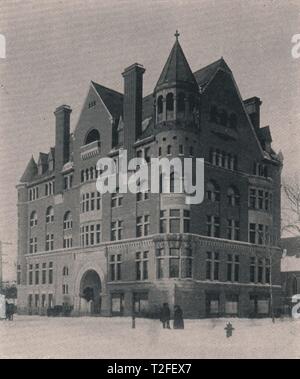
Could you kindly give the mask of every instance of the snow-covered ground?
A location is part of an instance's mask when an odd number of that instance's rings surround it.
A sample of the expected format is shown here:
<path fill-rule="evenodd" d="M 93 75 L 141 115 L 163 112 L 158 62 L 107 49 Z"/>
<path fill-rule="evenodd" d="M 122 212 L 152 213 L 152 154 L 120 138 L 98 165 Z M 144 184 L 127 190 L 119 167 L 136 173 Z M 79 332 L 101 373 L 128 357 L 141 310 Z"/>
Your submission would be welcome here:
<path fill-rule="evenodd" d="M 290 320 L 276 320 L 275 325 L 269 319 L 259 320 L 236 319 L 230 320 L 235 328 L 232 338 L 226 339 L 224 328 L 229 319 L 204 320 L 185 320 L 185 330 L 163 330 L 159 321 L 146 319 L 136 319 L 136 329 L 131 329 L 131 318 L 51 318 L 35 316 L 16 316 L 14 322 L 0 321 L 0 358 L 107 358 L 111 359 L 124 358 L 212 358 L 300 358 L 300 321 Z"/>

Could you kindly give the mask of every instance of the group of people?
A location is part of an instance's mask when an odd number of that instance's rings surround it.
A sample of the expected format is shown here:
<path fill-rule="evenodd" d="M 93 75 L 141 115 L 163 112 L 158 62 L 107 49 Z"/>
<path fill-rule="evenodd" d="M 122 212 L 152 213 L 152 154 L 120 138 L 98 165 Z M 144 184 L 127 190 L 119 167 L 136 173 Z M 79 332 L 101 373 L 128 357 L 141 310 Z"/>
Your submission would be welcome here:
<path fill-rule="evenodd" d="M 179 305 L 175 305 L 174 308 L 174 315 L 173 328 L 176 329 L 184 329 L 183 311 L 182 310 Z M 163 328 L 165 328 L 170 329 L 170 325 L 171 313 L 168 303 L 164 303 L 161 309 L 160 320 L 162 322 Z"/>

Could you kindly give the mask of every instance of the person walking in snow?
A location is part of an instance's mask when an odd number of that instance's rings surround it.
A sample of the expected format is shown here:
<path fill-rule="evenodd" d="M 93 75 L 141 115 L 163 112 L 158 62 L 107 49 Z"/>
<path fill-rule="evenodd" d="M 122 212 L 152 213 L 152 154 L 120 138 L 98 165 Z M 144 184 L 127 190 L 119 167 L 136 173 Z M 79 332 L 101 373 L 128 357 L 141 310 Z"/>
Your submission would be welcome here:
<path fill-rule="evenodd" d="M 184 329 L 183 311 L 179 305 L 175 305 L 174 308 L 174 319 L 173 328 L 176 329 Z"/>
<path fill-rule="evenodd" d="M 160 321 L 162 322 L 163 328 L 171 329 L 170 328 L 170 310 L 168 304 L 169 303 L 164 303 L 162 308 L 161 310 Z"/>

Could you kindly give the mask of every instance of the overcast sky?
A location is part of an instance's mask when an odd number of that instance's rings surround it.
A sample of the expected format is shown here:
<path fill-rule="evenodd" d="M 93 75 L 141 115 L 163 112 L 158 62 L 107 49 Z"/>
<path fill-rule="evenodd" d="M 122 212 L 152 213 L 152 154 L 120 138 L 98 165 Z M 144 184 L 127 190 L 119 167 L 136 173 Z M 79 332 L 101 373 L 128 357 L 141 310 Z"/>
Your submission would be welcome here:
<path fill-rule="evenodd" d="M 293 175 L 299 171 L 300 153 L 298 147 L 300 140 L 299 126 L 300 116 L 299 104 L 300 96 L 300 59 L 291 58 L 292 36 L 300 33 L 300 0 L 264 0 L 71 0 L 67 1 L 49 0 L 0 0 L 0 34 L 5 34 L 7 46 L 7 58 L 0 60 L 0 178 L 0 240 L 13 242 L 13 247 L 3 247 L 6 253 L 5 278 L 11 278 L 17 243 L 16 192 L 15 187 L 31 155 L 37 158 L 39 151 L 47 152 L 54 142 L 54 109 L 65 102 L 72 107 L 72 129 L 74 129 L 91 80 L 123 92 L 122 69 L 135 62 L 145 65 L 144 88 L 145 95 L 152 91 L 174 42 L 174 33 L 177 28 L 181 34 L 180 42 L 192 69 L 196 70 L 223 56 L 232 70 L 243 97 L 259 96 L 262 100 L 262 124 L 271 126 L 274 149 L 281 149 L 285 157 L 284 175 Z"/>

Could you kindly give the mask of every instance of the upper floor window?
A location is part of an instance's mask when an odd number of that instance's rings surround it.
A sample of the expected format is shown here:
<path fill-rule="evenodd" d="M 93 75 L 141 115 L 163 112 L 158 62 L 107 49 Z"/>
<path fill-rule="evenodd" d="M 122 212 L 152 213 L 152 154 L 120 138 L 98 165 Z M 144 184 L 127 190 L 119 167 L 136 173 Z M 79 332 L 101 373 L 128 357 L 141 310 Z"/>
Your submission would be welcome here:
<path fill-rule="evenodd" d="M 166 110 L 169 111 L 173 111 L 174 109 L 174 97 L 173 93 L 168 93 L 166 97 Z"/>
<path fill-rule="evenodd" d="M 33 211 L 30 216 L 30 227 L 36 226 L 37 224 L 37 215 L 36 211 Z"/>
<path fill-rule="evenodd" d="M 64 276 L 68 276 L 69 274 L 69 270 L 67 266 L 64 266 L 63 269 L 62 275 Z"/>
<path fill-rule="evenodd" d="M 111 207 L 113 208 L 122 206 L 123 200 L 123 194 L 120 194 L 119 192 L 119 188 L 117 188 L 116 192 L 112 193 L 111 196 Z"/>
<path fill-rule="evenodd" d="M 46 221 L 47 225 L 49 223 L 53 223 L 54 221 L 54 210 L 52 206 L 51 206 L 47 208 L 46 213 Z"/>
<path fill-rule="evenodd" d="M 85 141 L 85 145 L 89 144 L 96 141 L 100 141 L 100 135 L 98 131 L 99 130 L 93 129 L 87 134 Z"/>
<path fill-rule="evenodd" d="M 220 238 L 220 217 L 218 216 L 214 216 L 208 215 L 207 218 L 207 234 L 208 236 Z"/>
<path fill-rule="evenodd" d="M 185 94 L 182 92 L 178 94 L 177 99 L 177 111 L 180 112 L 185 112 Z"/>
<path fill-rule="evenodd" d="M 70 211 L 67 211 L 64 216 L 64 230 L 71 229 L 72 229 L 72 215 Z"/>
<path fill-rule="evenodd" d="M 32 201 L 33 201 L 39 198 L 39 188 L 40 187 L 36 186 L 29 189 L 29 200 Z"/>
<path fill-rule="evenodd" d="M 215 281 L 219 280 L 219 274 L 220 260 L 219 253 L 215 252 L 207 252 L 206 255 L 206 279 L 209 280 L 215 280 Z"/>
<path fill-rule="evenodd" d="M 233 187 L 230 187 L 227 192 L 228 205 L 234 206 L 238 206 L 240 203 L 240 195 L 237 189 Z"/>
<path fill-rule="evenodd" d="M 70 190 L 68 189 L 72 188 L 73 184 L 73 174 L 68 174 L 70 175 L 65 175 L 64 178 L 64 190 Z"/>
<path fill-rule="evenodd" d="M 164 113 L 163 112 L 163 96 L 159 96 L 157 102 L 157 110 L 158 114 Z"/>
<path fill-rule="evenodd" d="M 218 203 L 220 200 L 220 189 L 217 183 L 211 181 L 207 183 L 206 195 L 207 199 L 208 200 L 213 202 L 217 201 Z"/>

